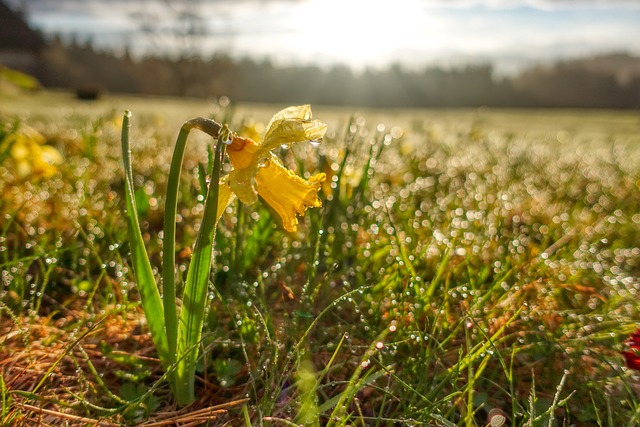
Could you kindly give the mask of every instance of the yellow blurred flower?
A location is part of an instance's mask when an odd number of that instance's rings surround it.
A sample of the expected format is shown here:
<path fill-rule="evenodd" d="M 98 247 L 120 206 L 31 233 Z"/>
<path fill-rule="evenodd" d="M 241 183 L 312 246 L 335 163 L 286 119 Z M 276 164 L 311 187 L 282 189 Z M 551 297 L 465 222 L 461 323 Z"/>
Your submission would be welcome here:
<path fill-rule="evenodd" d="M 260 142 L 265 129 L 265 127 L 263 123 L 252 120 L 245 120 L 242 124 L 240 130 L 237 132 L 239 136 L 249 138 L 257 142 Z"/>
<path fill-rule="evenodd" d="M 227 150 L 233 169 L 227 178 L 221 182 L 219 197 L 219 206 L 223 201 L 220 196 L 226 197 L 234 194 L 245 204 L 255 203 L 260 195 L 281 217 L 283 226 L 288 232 L 296 232 L 298 222 L 297 215 L 302 215 L 308 207 L 320 207 L 322 204 L 317 194 L 325 177 L 324 173 L 317 174 L 307 180 L 299 177 L 285 167 L 270 151 L 276 147 L 309 140 L 317 141 L 323 138 L 327 128 L 326 124 L 312 118 L 310 105 L 285 108 L 276 114 L 269 123 L 261 143 L 249 138 L 245 138 L 234 134 Z"/>
<path fill-rule="evenodd" d="M 55 174 L 58 170 L 58 165 L 62 164 L 63 158 L 59 151 L 55 148 L 46 144 L 45 138 L 35 130 L 27 126 L 23 125 L 15 132 L 7 137 L 14 140 L 10 141 L 11 147 L 9 154 L 15 170 L 15 174 L 20 178 L 38 178 L 40 177 L 49 178 Z"/>

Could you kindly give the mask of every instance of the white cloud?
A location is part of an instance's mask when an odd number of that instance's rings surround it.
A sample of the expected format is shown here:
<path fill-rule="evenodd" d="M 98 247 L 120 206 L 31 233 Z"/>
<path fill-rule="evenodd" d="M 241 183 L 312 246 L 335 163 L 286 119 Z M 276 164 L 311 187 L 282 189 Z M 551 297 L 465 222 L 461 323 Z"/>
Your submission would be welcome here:
<path fill-rule="evenodd" d="M 425 5 L 437 6 L 456 7 L 484 6 L 492 8 L 512 8 L 526 6 L 542 9 L 551 9 L 573 7 L 583 7 L 602 6 L 606 7 L 617 6 L 627 6 L 640 7 L 640 0 L 424 0 Z"/>

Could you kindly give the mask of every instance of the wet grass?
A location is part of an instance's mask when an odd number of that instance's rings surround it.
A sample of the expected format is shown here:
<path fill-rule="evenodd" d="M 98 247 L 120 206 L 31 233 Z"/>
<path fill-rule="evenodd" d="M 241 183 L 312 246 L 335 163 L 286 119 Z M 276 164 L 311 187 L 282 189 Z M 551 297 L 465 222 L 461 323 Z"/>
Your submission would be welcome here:
<path fill-rule="evenodd" d="M 186 410 L 176 409 L 146 328 L 130 266 L 126 223 L 122 215 L 124 190 L 119 137 L 122 110 L 133 110 L 134 169 L 143 234 L 155 265 L 160 265 L 162 211 L 172 145 L 182 121 L 205 114 L 239 129 L 248 118 L 265 121 L 282 106 L 236 106 L 169 100 L 107 99 L 96 103 L 77 103 L 63 94 L 47 94 L 5 101 L 2 106 L 2 130 L 8 134 L 18 121 L 37 129 L 65 158 L 51 177 L 17 176 L 11 155 L 0 166 L 0 270 L 0 380 L 1 421 L 2 425 L 200 425 L 434 425 L 477 426 L 632 425 L 640 423 L 639 376 L 624 367 L 623 343 L 640 321 L 640 119 L 623 112 L 415 111 L 367 111 L 360 114 L 314 106 L 315 117 L 330 124 L 328 136 L 320 147 L 302 144 L 276 153 L 300 175 L 326 172 L 329 180 L 321 193 L 324 208 L 308 210 L 296 235 L 284 232 L 264 205 L 232 205 L 221 219 L 216 240 L 216 261 L 198 371 L 198 402 Z M 198 163 L 206 163 L 208 139 L 203 136 L 190 146 L 180 197 L 177 254 L 184 277 L 202 212 Z"/>

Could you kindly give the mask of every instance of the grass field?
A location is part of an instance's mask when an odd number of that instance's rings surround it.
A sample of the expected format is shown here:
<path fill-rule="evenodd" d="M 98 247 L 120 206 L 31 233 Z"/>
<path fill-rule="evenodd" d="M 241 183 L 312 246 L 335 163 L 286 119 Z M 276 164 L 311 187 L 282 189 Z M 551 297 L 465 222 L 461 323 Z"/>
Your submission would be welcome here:
<path fill-rule="evenodd" d="M 302 177 L 325 171 L 328 178 L 320 193 L 324 207 L 307 210 L 296 233 L 285 232 L 265 204 L 231 204 L 218 224 L 208 306 L 197 371 L 196 402 L 188 408 L 176 407 L 150 337 L 131 266 L 129 239 L 124 212 L 124 177 L 120 139 L 123 110 L 131 110 L 134 180 L 143 236 L 156 274 L 160 272 L 163 212 L 171 154 L 180 125 L 194 116 L 208 116 L 237 130 L 254 122 L 266 123 L 283 105 L 243 105 L 185 100 L 108 97 L 95 102 L 79 102 L 66 93 L 44 92 L 28 96 L 0 97 L 0 378 L 1 426 L 73 425 L 418 426 L 617 426 L 640 425 L 640 375 L 625 365 L 626 340 L 640 325 L 640 117 L 637 112 L 488 110 L 388 111 L 313 106 L 314 117 L 330 125 L 323 144 L 299 144 L 274 150 L 283 163 Z M 181 287 L 203 212 L 203 181 L 198 165 L 206 163 L 211 138 L 193 133 L 190 138 L 179 197 L 176 253 Z M 26 164 L 12 146 L 26 125 L 45 137 L 23 136 Z M 54 167 L 32 160 L 39 157 L 58 162 Z"/>

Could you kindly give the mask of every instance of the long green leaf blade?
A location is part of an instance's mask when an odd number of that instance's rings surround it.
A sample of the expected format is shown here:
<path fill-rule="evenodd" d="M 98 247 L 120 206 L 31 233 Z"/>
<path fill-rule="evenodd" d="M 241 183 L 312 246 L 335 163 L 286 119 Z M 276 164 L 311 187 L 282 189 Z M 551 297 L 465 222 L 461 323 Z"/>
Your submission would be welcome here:
<path fill-rule="evenodd" d="M 179 405 L 185 405 L 190 403 L 194 400 L 195 374 L 198 347 L 202 334 L 207 296 L 209 278 L 211 270 L 214 236 L 217 222 L 218 188 L 222 158 L 224 154 L 225 145 L 220 137 L 216 146 L 215 161 L 209 189 L 205 203 L 204 215 L 187 275 L 178 330 L 176 380 L 177 393 L 176 397 Z"/>
<path fill-rule="evenodd" d="M 130 121 L 131 113 L 127 110 L 124 115 L 121 138 L 125 178 L 125 194 L 126 208 L 125 215 L 128 225 L 132 263 L 133 269 L 135 274 L 142 305 L 156 350 L 165 370 L 168 370 L 171 365 L 171 359 L 166 334 L 162 302 L 141 233 L 134 196 L 132 166 L 129 139 Z"/>
<path fill-rule="evenodd" d="M 200 117 L 188 120 L 181 128 L 176 143 L 172 157 L 168 181 L 164 215 L 162 279 L 164 312 L 169 349 L 173 362 L 176 363 L 178 323 L 176 301 L 175 274 L 176 264 L 175 246 L 177 209 L 181 172 L 188 136 L 192 129 L 198 129 L 217 139 L 222 126 L 214 121 Z"/>
<path fill-rule="evenodd" d="M 164 217 L 163 246 L 163 260 L 162 275 L 164 312 L 169 349 L 174 362 L 176 355 L 178 320 L 177 315 L 175 281 L 175 243 L 177 204 L 181 171 L 187 139 L 190 129 L 185 125 L 181 129 L 174 148 L 168 181 Z"/>

